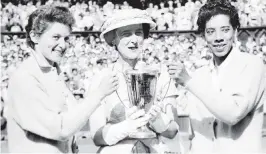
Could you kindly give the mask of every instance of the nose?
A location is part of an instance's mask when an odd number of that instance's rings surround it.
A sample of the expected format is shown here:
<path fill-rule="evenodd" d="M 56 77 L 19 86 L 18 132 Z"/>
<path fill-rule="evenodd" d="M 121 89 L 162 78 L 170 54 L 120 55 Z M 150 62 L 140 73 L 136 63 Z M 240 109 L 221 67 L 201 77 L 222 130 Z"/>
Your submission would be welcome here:
<path fill-rule="evenodd" d="M 132 34 L 131 36 L 130 43 L 132 43 L 136 44 L 138 40 L 138 36 L 136 34 Z"/>
<path fill-rule="evenodd" d="M 67 44 L 67 43 L 63 37 L 59 39 L 58 42 L 58 46 L 61 47 L 62 51 L 63 50 L 66 48 Z"/>
<path fill-rule="evenodd" d="M 215 43 L 219 43 L 224 41 L 223 37 L 222 36 L 221 32 L 218 31 L 216 34 Z"/>
<path fill-rule="evenodd" d="M 215 43 L 220 43 L 224 41 L 223 39 L 215 39 Z"/>

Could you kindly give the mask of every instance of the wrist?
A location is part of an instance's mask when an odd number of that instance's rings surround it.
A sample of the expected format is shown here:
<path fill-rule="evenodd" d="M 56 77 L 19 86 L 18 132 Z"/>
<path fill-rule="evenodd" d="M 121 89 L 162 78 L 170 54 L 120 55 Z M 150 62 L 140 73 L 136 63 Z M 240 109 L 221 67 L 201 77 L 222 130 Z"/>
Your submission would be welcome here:
<path fill-rule="evenodd" d="M 167 130 L 168 129 L 171 122 L 171 120 L 166 114 L 162 113 L 154 120 L 149 122 L 149 125 L 151 128 L 152 129 L 158 133 L 161 133 Z"/>
<path fill-rule="evenodd" d="M 120 123 L 120 128 L 124 133 L 124 134 L 128 136 L 130 133 L 134 131 L 134 129 L 131 124 L 131 121 L 127 119 L 123 121 Z"/>
<path fill-rule="evenodd" d="M 93 92 L 91 93 L 91 97 L 94 97 L 95 99 L 100 101 L 100 102 L 105 98 L 105 94 L 104 96 L 101 92 L 98 91 Z"/>
<path fill-rule="evenodd" d="M 86 103 L 89 104 L 92 106 L 95 104 L 96 106 L 100 105 L 103 100 L 104 100 L 104 96 L 100 93 L 95 91 L 89 91 L 91 92 L 87 93 L 86 98 L 83 100 L 87 102 L 92 102 L 90 103 Z"/>
<path fill-rule="evenodd" d="M 187 84 L 191 79 L 191 78 L 188 74 L 184 79 L 182 83 L 183 86 L 186 86 Z"/>

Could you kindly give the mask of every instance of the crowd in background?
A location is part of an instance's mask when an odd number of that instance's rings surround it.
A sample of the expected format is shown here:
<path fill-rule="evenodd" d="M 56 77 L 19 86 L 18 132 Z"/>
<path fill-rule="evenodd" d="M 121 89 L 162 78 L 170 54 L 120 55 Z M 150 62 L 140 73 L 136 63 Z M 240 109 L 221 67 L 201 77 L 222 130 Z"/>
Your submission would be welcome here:
<path fill-rule="evenodd" d="M 63 72 L 62 76 L 73 93 L 76 97 L 78 99 L 82 98 L 84 93 L 89 87 L 91 79 L 97 72 L 106 67 L 111 65 L 118 59 L 118 53 L 114 48 L 109 46 L 99 37 L 92 35 L 85 37 L 78 35 L 72 35 L 70 38 L 72 44 L 66 53 L 61 63 Z M 142 60 L 149 65 L 153 65 L 162 64 L 167 61 L 183 60 L 188 70 L 191 72 L 200 67 L 207 64 L 211 58 L 211 54 L 206 45 L 206 43 L 201 37 L 197 37 L 191 34 L 163 35 L 153 33 L 150 38 L 146 39 L 143 48 L 143 53 Z M 19 38 L 17 35 L 11 36 L 6 35 L 1 43 L 2 56 L 1 54 L 2 84 L 1 89 L 3 101 L 6 101 L 5 93 L 8 86 L 8 81 L 9 77 L 14 71 L 25 59 L 31 55 L 29 48 L 26 43 L 24 38 Z M 257 43 L 250 37 L 244 47 L 240 42 L 235 43 L 243 52 L 247 52 L 254 54 L 263 58 L 266 64 L 266 35 L 263 34 Z"/>
<path fill-rule="evenodd" d="M 118 59 L 118 53 L 114 48 L 109 46 L 100 38 L 96 35 L 91 34 L 87 36 L 79 35 L 72 35 L 70 38 L 71 45 L 64 57 L 61 63 L 63 72 L 61 75 L 70 89 L 73 93 L 77 100 L 82 100 L 85 93 L 89 88 L 91 79 L 102 69 L 111 65 Z M 184 34 L 164 35 L 157 33 L 152 33 L 150 37 L 146 39 L 143 48 L 142 60 L 149 65 L 158 65 L 163 64 L 168 61 L 182 60 L 191 74 L 196 69 L 209 63 L 212 55 L 203 39 L 191 33 Z M 164 3 L 157 5 L 149 4 L 147 10 L 158 25 L 156 30 L 185 30 L 196 29 L 195 23 L 197 11 L 203 2 L 199 1 L 193 2 L 189 0 L 183 7 L 180 2 L 174 5 L 178 7 L 172 7 L 174 1 L 168 1 L 168 7 L 164 7 Z M 1 118 L 4 113 L 3 108 L 7 99 L 7 90 L 9 77 L 20 64 L 31 55 L 29 48 L 26 44 L 25 38 L 14 35 L 4 35 L 1 44 L 1 107 Z M 110 2 L 108 2 L 102 7 L 91 1 L 87 3 L 83 2 L 72 5 L 68 2 L 62 2 L 50 0 L 45 3 L 62 3 L 61 5 L 69 6 L 76 19 L 76 25 L 73 30 L 77 31 L 92 30 L 99 31 L 103 21 L 115 11 L 119 9 L 130 8 L 127 2 L 120 5 L 115 5 Z M 9 31 L 24 31 L 27 19 L 27 15 L 37 8 L 41 3 L 34 4 L 28 1 L 27 5 L 15 5 L 8 3 L 5 7 L 1 8 L 1 15 L 2 25 Z M 241 24 L 243 27 L 248 26 L 257 26 L 266 25 L 266 3 L 255 7 L 253 5 L 242 2 L 232 2 L 238 7 L 241 18 Z M 256 41 L 251 36 L 244 46 L 241 42 L 234 43 L 241 51 L 260 56 L 266 65 L 266 35 L 265 33 Z"/>
<path fill-rule="evenodd" d="M 158 4 L 148 3 L 146 8 L 147 12 L 151 15 L 153 19 L 157 24 L 156 30 L 196 30 L 197 28 L 196 24 L 197 16 L 200 7 L 204 4 L 206 0 L 198 0 L 194 1 L 190 0 L 182 5 L 178 0 L 174 1 L 170 0 L 166 2 L 162 2 Z M 48 0 L 43 4 L 52 4 L 52 3 L 69 7 L 74 16 L 76 20 L 76 24 L 73 30 L 76 31 L 82 31 L 86 30 L 99 31 L 101 26 L 106 19 L 116 11 L 122 9 L 128 8 L 132 8 L 126 0 L 123 4 L 114 4 L 108 0 L 103 6 L 98 5 L 96 1 L 86 1 L 84 0 L 78 1 Z M 24 28 L 27 23 L 27 16 L 39 6 L 42 5 L 40 0 L 33 4 L 32 0 L 24 4 L 19 3 L 15 5 L 10 2 L 3 6 L 1 4 L 1 18 L 2 26 L 3 30 L 15 32 L 20 31 L 25 31 Z M 235 2 L 232 1 L 231 3 L 238 8 L 240 17 L 241 26 L 243 27 L 266 26 L 266 0 L 255 0 L 250 2 L 246 2 L 243 0 L 239 0 Z"/>

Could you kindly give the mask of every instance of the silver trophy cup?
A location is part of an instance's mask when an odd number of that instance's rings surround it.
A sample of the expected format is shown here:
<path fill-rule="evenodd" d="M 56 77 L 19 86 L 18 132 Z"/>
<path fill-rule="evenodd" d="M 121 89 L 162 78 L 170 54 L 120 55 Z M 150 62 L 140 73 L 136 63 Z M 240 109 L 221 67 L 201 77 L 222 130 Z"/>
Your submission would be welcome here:
<path fill-rule="evenodd" d="M 130 106 L 136 106 L 140 109 L 144 109 L 146 113 L 147 112 L 153 104 L 155 98 L 156 90 L 157 79 L 159 75 L 159 71 L 157 70 L 128 70 L 126 71 L 127 81 L 127 86 L 129 99 L 130 103 Z M 152 138 L 156 137 L 156 135 L 147 125 L 140 128 L 135 132 L 134 132 L 129 135 L 130 138 Z"/>

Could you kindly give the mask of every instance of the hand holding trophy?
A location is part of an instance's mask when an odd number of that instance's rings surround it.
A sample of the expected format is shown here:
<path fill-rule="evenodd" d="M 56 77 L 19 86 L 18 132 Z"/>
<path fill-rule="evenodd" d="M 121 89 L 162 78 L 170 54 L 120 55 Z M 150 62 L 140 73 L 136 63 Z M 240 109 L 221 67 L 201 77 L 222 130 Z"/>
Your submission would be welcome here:
<path fill-rule="evenodd" d="M 142 70 L 127 70 L 126 72 L 126 76 L 128 95 L 130 103 L 130 107 L 135 106 L 139 109 L 148 112 L 151 107 L 153 104 L 155 97 L 156 89 L 156 85 L 159 74 L 159 70 L 144 69 L 140 69 Z M 129 136 L 131 138 L 152 138 L 156 137 L 156 135 L 153 131 L 149 129 L 147 125 L 144 125 L 136 130 L 136 131 L 131 133 Z"/>

